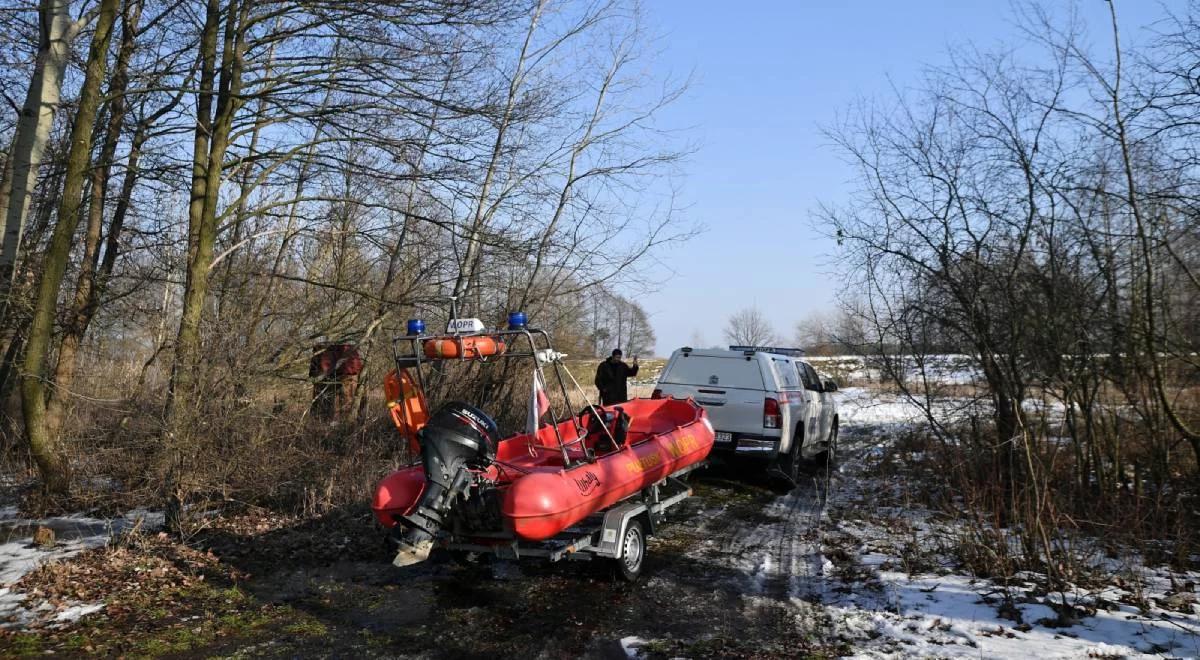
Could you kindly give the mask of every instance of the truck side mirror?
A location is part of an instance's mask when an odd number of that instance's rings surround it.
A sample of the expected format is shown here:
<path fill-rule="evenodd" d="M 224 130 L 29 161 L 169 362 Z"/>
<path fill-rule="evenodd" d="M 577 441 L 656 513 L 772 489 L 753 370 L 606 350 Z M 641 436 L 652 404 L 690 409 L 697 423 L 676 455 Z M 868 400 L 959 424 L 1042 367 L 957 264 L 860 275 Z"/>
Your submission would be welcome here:
<path fill-rule="evenodd" d="M 838 391 L 838 387 L 835 381 L 831 379 L 829 379 L 824 382 L 823 388 L 825 392 L 834 392 Z"/>

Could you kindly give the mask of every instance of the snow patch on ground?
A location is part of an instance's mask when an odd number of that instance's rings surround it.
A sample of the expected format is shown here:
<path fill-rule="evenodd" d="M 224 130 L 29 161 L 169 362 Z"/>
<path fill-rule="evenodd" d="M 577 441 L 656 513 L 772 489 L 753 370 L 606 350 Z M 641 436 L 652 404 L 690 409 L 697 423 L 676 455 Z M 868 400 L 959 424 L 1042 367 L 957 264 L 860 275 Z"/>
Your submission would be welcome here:
<path fill-rule="evenodd" d="M 1119 562 L 1101 559 L 1095 567 L 1099 575 L 1113 576 L 1113 584 L 1097 589 L 1068 588 L 1066 601 L 1077 610 L 1074 619 L 1063 621 L 1058 612 L 1062 595 L 1041 593 L 1036 587 L 1042 576 L 1028 575 L 1030 583 L 1004 586 L 968 575 L 937 552 L 940 543 L 957 535 L 951 522 L 935 522 L 926 511 L 869 508 L 870 491 L 888 488 L 886 484 L 871 484 L 862 471 L 862 464 L 887 450 L 892 430 L 925 422 L 919 406 L 899 396 L 847 387 L 839 396 L 846 461 L 831 497 L 833 507 L 852 511 L 858 519 L 846 519 L 836 514 L 823 537 L 826 552 L 836 550 L 843 554 L 836 567 L 826 570 L 822 601 L 842 636 L 852 647 L 856 658 L 928 656 L 969 658 L 1200 657 L 1200 608 L 1195 591 L 1200 573 L 1146 567 L 1135 556 Z M 1030 408 L 1054 407 L 1049 404 L 1025 403 Z M 919 555 L 920 565 L 914 565 L 913 554 Z"/>
<path fill-rule="evenodd" d="M 117 536 L 135 529 L 148 531 L 160 528 L 164 522 L 164 513 L 137 509 L 112 519 L 105 519 L 80 515 L 58 516 L 39 519 L 20 518 L 16 507 L 0 507 L 0 626 L 10 627 L 27 625 L 44 617 L 44 611 L 55 608 L 45 601 L 33 608 L 26 601 L 27 595 L 12 588 L 25 575 L 44 564 L 68 558 L 88 549 L 107 546 Z M 50 619 L 64 625 L 102 608 L 104 604 L 90 603 L 67 603 Z M 43 527 L 54 531 L 55 543 L 47 548 L 33 543 L 34 531 Z"/>
<path fill-rule="evenodd" d="M 859 427 L 870 430 L 873 434 L 881 426 L 914 424 L 925 420 L 925 413 L 916 403 L 904 398 L 894 396 L 882 398 L 866 388 L 858 387 L 849 387 L 837 392 L 839 418 L 843 429 Z"/>
<path fill-rule="evenodd" d="M 0 626 L 8 626 L 17 627 L 26 625 L 37 617 L 34 612 L 23 607 L 26 595 L 19 592 L 13 592 L 9 587 L 0 587 L 0 622 Z"/>
<path fill-rule="evenodd" d="M 641 649 L 649 643 L 647 640 L 634 636 L 627 636 L 619 640 L 622 650 L 628 659 L 638 659 L 641 655 Z"/>
<path fill-rule="evenodd" d="M 44 563 L 69 557 L 83 550 L 107 545 L 111 539 L 138 526 L 147 531 L 162 527 L 164 520 L 163 513 L 138 509 L 112 519 L 104 519 L 78 515 L 61 516 L 38 519 L 26 519 L 0 515 L 0 586 L 10 586 L 26 574 Z M 42 526 L 53 531 L 56 541 L 52 547 L 44 548 L 32 543 L 33 533 Z"/>
<path fill-rule="evenodd" d="M 1076 606 L 1097 606 L 1093 614 L 1080 617 L 1073 625 L 1059 626 L 1058 597 L 1015 586 L 1009 590 L 1010 606 L 1006 609 L 1002 586 L 943 568 L 911 573 L 901 570 L 905 561 L 896 550 L 880 550 L 881 546 L 901 547 L 895 533 L 880 526 L 858 524 L 837 527 L 868 553 L 856 558 L 868 575 L 845 583 L 854 593 L 846 596 L 847 589 L 827 590 L 825 602 L 845 639 L 856 649 L 856 657 L 891 657 L 895 655 L 936 655 L 940 657 L 1018 657 L 1035 651 L 1039 657 L 1135 657 L 1163 655 L 1193 657 L 1200 654 L 1200 607 L 1192 606 L 1190 612 L 1172 611 L 1153 604 L 1143 610 L 1131 604 L 1134 592 L 1111 586 L 1097 594 L 1078 588 L 1068 590 L 1068 602 Z M 1142 569 L 1141 591 L 1153 603 L 1169 589 L 1173 579 L 1177 585 L 1200 579 L 1200 574 Z"/>
<path fill-rule="evenodd" d="M 68 607 L 58 612 L 54 619 L 55 622 L 73 622 L 78 620 L 84 616 L 98 611 L 104 608 L 103 603 L 95 603 L 91 604 L 81 604 Z"/>

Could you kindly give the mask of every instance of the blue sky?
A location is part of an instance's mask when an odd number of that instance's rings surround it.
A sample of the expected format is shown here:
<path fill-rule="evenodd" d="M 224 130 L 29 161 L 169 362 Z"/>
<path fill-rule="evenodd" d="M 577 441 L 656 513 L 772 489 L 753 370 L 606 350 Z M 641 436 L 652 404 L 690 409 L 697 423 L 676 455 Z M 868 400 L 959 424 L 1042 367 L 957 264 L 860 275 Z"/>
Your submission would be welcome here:
<path fill-rule="evenodd" d="M 663 124 L 688 128 L 697 148 L 682 169 L 682 201 L 688 218 L 708 227 L 704 234 L 662 255 L 664 266 L 654 273 L 657 290 L 641 298 L 657 333 L 657 354 L 666 355 L 698 334 L 709 344 L 721 343 L 725 319 L 742 307 L 757 303 L 784 337 L 791 338 L 796 322 L 817 311 L 832 309 L 837 286 L 830 263 L 835 246 L 814 228 L 811 214 L 820 201 L 842 202 L 850 189 L 850 171 L 819 131 L 859 97 L 886 97 L 892 84 L 902 88 L 918 84 L 924 66 L 944 63 L 948 47 L 970 42 L 984 48 L 1022 40 L 1010 4 L 1004 0 L 829 2 L 784 1 L 735 3 L 706 0 L 653 0 L 644 4 L 651 22 L 662 36 L 657 66 L 663 74 L 685 75 L 694 71 L 695 80 L 687 95 L 663 116 Z M 1164 6 L 1178 11 L 1186 1 L 1116 0 L 1126 42 L 1145 40 L 1148 34 L 1137 29 L 1164 16 Z M 1107 8 L 1102 0 L 1080 0 L 1079 9 L 1095 40 L 1106 37 Z M 1047 0 L 1053 6 L 1066 7 L 1066 0 Z"/>

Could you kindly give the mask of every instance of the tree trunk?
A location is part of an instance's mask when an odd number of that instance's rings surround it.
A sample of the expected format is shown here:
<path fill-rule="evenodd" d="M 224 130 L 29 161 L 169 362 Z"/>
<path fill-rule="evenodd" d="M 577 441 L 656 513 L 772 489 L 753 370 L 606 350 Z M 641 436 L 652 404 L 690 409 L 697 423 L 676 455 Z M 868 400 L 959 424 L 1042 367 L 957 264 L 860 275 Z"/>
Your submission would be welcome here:
<path fill-rule="evenodd" d="M 206 176 L 193 180 L 189 235 L 189 255 L 181 321 L 177 335 L 168 406 L 168 423 L 172 432 L 178 433 L 186 423 L 181 406 L 190 406 L 197 403 L 197 383 L 196 370 L 200 349 L 200 325 L 214 253 L 217 230 L 217 205 L 223 162 L 228 146 L 234 116 L 241 105 L 240 93 L 242 84 L 243 56 L 242 27 L 245 6 L 237 0 L 232 0 L 227 7 L 216 114 L 212 123 L 207 156 L 197 159 L 195 172 L 203 171 Z M 219 20 L 219 9 L 215 9 L 216 2 L 209 0 L 210 24 L 206 24 L 205 44 L 212 36 L 212 51 L 206 44 L 205 58 L 215 54 L 216 24 Z M 204 127 L 201 121 L 197 127 L 197 145 Z M 215 21 L 211 15 L 214 11 L 218 14 Z"/>
<path fill-rule="evenodd" d="M 58 448 L 58 438 L 48 432 L 46 416 L 46 386 L 44 376 L 49 344 L 53 331 L 59 291 L 64 278 L 79 217 L 85 179 L 90 162 L 91 141 L 107 62 L 107 52 L 117 11 L 118 0 L 102 0 L 99 7 L 97 22 L 86 64 L 85 75 L 71 132 L 62 197 L 58 206 L 57 221 L 45 257 L 27 342 L 24 371 L 22 375 L 22 405 L 31 452 L 39 468 L 45 488 L 50 492 L 65 493 L 68 487 L 67 465 Z"/>
<path fill-rule="evenodd" d="M 46 433 L 51 436 L 57 436 L 62 426 L 65 405 L 74 381 L 78 350 L 93 316 L 98 302 L 97 269 L 102 238 L 103 218 L 112 164 L 124 123 L 127 107 L 125 99 L 128 63 L 132 55 L 141 8 L 140 2 L 134 0 L 126 4 L 124 12 L 121 44 L 108 90 L 108 111 L 104 139 L 96 165 L 92 168 L 90 181 L 91 195 L 89 202 L 84 249 L 77 280 L 74 298 L 59 346 L 58 358 L 53 380 L 55 386 L 50 394 L 46 412 Z M 121 231 L 115 221 L 112 230 Z"/>
<path fill-rule="evenodd" d="M 209 139 L 212 133 L 212 112 L 216 65 L 217 40 L 220 31 L 221 9 L 219 0 L 208 0 L 205 23 L 200 41 L 201 72 L 197 94 L 197 108 L 196 127 L 194 132 L 191 195 L 189 205 L 189 223 L 186 291 L 192 288 L 191 264 L 193 263 L 199 229 L 204 213 L 205 190 L 209 160 Z M 176 389 L 180 382 L 188 378 L 189 374 L 179 374 L 179 354 L 177 350 L 169 387 L 166 414 L 169 426 L 168 433 L 172 432 L 178 410 L 176 400 Z M 183 333 L 183 320 L 178 333 Z M 188 312 L 185 308 L 184 319 L 188 318 Z M 197 318 L 200 310 L 195 310 Z"/>
<path fill-rule="evenodd" d="M 13 176 L 14 148 L 14 144 L 10 144 L 4 155 L 4 160 L 3 167 L 0 171 L 0 220 L 6 217 L 11 191 L 11 184 Z M 4 238 L 4 233 L 0 231 L 0 245 L 2 245 Z"/>
<path fill-rule="evenodd" d="M 83 25 L 70 20 L 70 0 L 41 0 L 39 5 L 40 37 L 34 71 L 17 124 L 10 156 L 12 173 L 5 199 L 0 199 L 0 214 L 5 218 L 5 228 L 0 241 L 0 292 L 7 294 L 12 284 L 27 217 L 46 143 L 51 133 L 54 113 L 59 102 L 63 75 L 69 60 L 69 45 Z"/>

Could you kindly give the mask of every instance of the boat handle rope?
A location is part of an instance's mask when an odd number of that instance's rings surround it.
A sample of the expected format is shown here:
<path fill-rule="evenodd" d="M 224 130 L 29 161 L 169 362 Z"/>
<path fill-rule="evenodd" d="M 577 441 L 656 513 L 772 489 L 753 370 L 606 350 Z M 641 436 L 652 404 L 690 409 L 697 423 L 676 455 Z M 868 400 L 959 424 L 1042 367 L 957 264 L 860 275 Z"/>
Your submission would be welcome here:
<path fill-rule="evenodd" d="M 502 471 L 509 469 L 524 474 L 528 474 L 532 473 L 532 470 L 523 468 L 505 461 L 501 461 L 493 458 L 492 463 L 496 465 Z"/>

